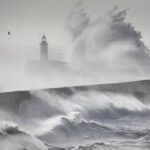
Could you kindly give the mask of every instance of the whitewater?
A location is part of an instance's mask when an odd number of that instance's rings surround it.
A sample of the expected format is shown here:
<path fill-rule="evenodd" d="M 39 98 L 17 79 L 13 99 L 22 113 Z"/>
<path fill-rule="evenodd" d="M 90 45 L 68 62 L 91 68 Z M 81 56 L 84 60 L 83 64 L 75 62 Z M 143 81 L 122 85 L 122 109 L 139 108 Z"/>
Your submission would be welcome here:
<path fill-rule="evenodd" d="M 28 91 L 1 93 L 0 96 L 0 149 L 7 150 L 102 150 L 127 150 L 131 149 L 138 150 L 148 150 L 150 147 L 150 100 L 149 102 L 150 94 L 150 81 L 139 81 L 137 82 L 89 86 L 73 87 Z"/>

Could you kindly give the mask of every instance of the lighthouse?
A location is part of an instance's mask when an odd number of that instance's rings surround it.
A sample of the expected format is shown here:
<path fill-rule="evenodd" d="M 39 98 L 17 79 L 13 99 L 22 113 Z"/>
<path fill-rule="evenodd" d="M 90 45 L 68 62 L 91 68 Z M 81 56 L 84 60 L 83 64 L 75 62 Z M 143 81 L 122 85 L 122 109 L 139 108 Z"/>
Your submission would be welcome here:
<path fill-rule="evenodd" d="M 48 44 L 46 38 L 45 34 L 44 36 L 43 34 L 42 40 L 40 44 L 41 47 L 40 58 L 41 61 L 48 61 Z"/>
<path fill-rule="evenodd" d="M 26 66 L 27 70 L 27 74 L 33 78 L 37 77 L 41 77 L 42 80 L 44 77 L 49 78 L 51 74 L 52 76 L 58 73 L 59 71 L 62 72 L 60 71 L 64 72 L 62 71 L 68 71 L 69 67 L 68 69 L 68 63 L 62 59 L 59 59 L 52 53 L 50 54 L 51 58 L 48 56 L 49 49 L 47 39 L 45 35 L 44 34 L 41 38 L 41 42 L 39 43 L 39 47 L 40 46 L 38 51 L 40 55 L 39 56 L 39 60 L 34 60 L 27 62 L 27 68 Z M 58 56 L 58 53 L 53 53 L 55 54 Z M 54 71 L 54 74 L 53 73 Z"/>

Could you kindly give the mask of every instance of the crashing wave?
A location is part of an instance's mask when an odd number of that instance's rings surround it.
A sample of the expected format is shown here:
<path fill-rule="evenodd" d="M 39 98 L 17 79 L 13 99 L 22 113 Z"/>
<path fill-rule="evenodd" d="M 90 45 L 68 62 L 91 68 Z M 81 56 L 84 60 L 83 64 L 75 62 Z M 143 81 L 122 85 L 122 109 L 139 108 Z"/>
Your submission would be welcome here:
<path fill-rule="evenodd" d="M 111 142 L 112 139 L 119 142 L 128 140 L 139 141 L 143 144 L 145 139 L 148 144 L 150 135 L 149 136 L 150 127 L 149 129 L 150 117 L 150 105 L 149 101 L 150 93 L 149 89 L 150 85 L 149 82 L 139 81 L 139 82 L 104 85 L 87 86 L 79 87 L 74 87 L 58 89 L 52 89 L 20 92 L 4 93 L 0 93 L 0 115 L 1 117 L 0 122 L 1 142 L 8 142 L 8 145 L 12 145 L 12 141 L 20 146 L 27 140 L 30 145 L 37 145 L 38 142 L 45 147 L 41 150 L 47 149 L 48 145 L 57 145 L 49 147 L 49 149 L 70 146 L 83 145 L 95 143 L 107 142 Z M 4 149 L 5 144 L 1 143 L 1 149 Z M 4 126 L 2 122 L 7 122 L 8 126 Z"/>

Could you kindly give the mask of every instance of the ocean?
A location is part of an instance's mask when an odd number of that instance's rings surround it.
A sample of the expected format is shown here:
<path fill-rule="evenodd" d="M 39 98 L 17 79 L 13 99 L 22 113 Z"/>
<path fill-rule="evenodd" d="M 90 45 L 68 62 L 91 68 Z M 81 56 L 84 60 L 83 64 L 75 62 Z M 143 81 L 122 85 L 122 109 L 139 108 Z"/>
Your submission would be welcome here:
<path fill-rule="evenodd" d="M 150 149 L 150 81 L 138 81 L 134 82 L 113 84 L 108 84 L 87 86 L 71 87 L 37 90 L 0 93 L 0 149 L 3 150 L 132 150 L 146 150 Z"/>

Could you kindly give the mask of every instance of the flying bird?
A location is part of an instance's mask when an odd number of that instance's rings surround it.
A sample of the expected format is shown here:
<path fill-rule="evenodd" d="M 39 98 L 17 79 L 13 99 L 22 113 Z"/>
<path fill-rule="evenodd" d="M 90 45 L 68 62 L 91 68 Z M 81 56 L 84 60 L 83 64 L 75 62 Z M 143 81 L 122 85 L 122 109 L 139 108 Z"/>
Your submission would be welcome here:
<path fill-rule="evenodd" d="M 8 33 L 9 36 L 11 34 L 9 30 Z"/>

